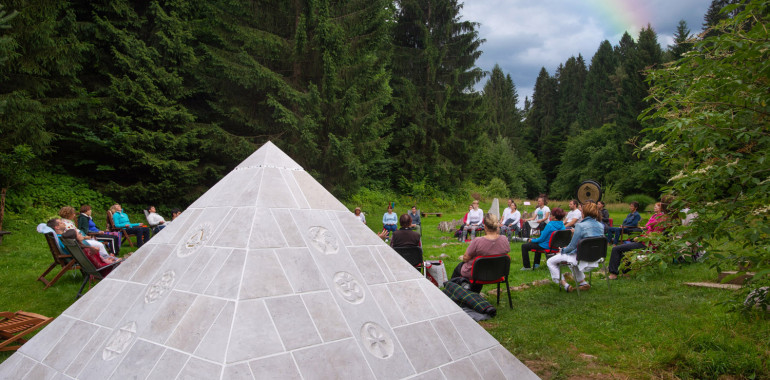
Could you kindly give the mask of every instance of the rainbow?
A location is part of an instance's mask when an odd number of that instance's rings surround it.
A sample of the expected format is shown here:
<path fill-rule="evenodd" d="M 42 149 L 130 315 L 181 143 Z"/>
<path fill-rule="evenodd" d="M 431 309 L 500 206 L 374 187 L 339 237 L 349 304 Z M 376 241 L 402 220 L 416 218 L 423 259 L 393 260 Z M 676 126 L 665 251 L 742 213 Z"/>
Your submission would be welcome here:
<path fill-rule="evenodd" d="M 611 28 L 611 33 L 619 36 L 626 32 L 636 39 L 638 32 L 650 22 L 650 8 L 646 0 L 589 0 L 588 3 L 595 8 L 598 14 L 603 20 L 607 21 L 607 25 Z"/>

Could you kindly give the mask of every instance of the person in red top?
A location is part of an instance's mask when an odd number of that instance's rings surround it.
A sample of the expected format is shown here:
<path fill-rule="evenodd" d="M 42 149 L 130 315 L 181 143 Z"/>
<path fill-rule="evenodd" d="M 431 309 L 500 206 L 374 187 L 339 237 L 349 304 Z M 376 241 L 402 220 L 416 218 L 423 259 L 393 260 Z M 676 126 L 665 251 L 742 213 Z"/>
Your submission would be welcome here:
<path fill-rule="evenodd" d="M 510 250 L 510 244 L 507 237 L 499 234 L 498 219 L 494 214 L 486 213 L 484 216 L 484 223 L 485 235 L 480 238 L 472 240 L 462 258 L 462 262 L 456 267 L 451 278 L 460 277 L 470 278 L 473 259 L 480 256 L 507 254 Z M 478 293 L 484 285 L 481 284 L 471 285 L 471 290 Z"/>
<path fill-rule="evenodd" d="M 642 242 L 632 241 L 613 247 L 608 266 L 608 271 L 610 272 L 609 279 L 616 279 L 619 272 L 620 263 L 625 257 L 626 252 L 638 249 L 646 248 L 646 244 Z M 659 233 L 665 230 L 665 226 L 667 207 L 665 203 L 659 202 L 654 205 L 654 213 L 644 227 L 644 233 L 641 237 L 649 236 L 653 233 Z M 626 268 L 624 272 L 629 271 Z"/>

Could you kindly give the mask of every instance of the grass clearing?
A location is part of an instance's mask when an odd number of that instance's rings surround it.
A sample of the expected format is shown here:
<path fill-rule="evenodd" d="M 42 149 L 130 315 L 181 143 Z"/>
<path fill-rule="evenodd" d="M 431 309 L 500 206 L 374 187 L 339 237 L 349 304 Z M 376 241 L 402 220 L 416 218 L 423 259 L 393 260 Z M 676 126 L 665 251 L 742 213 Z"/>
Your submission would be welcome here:
<path fill-rule="evenodd" d="M 719 303 L 729 298 L 732 291 L 690 287 L 682 284 L 691 281 L 714 281 L 717 273 L 705 263 L 673 267 L 666 273 L 639 278 L 631 277 L 613 281 L 608 291 L 606 281 L 594 272 L 592 290 L 580 294 L 560 292 L 553 283 L 512 292 L 514 308 L 509 310 L 503 293 L 497 316 L 481 324 L 509 350 L 543 378 L 556 379 L 650 378 L 715 379 L 770 378 L 770 322 L 766 320 L 751 320 L 739 314 L 729 313 Z M 0 311 L 26 310 L 49 316 L 57 316 L 73 303 L 83 277 L 71 271 L 45 292 L 37 278 L 52 261 L 43 237 L 35 231 L 36 223 L 9 213 L 4 227 L 14 233 L 5 237 L 0 249 Z M 427 258 L 444 254 L 448 275 L 454 269 L 468 244 L 458 242 L 437 229 L 439 221 L 462 218 L 465 209 L 443 211 L 442 217 L 428 216 L 423 218 L 423 247 Z M 512 243 L 510 285 L 516 286 L 550 278 L 545 266 L 533 271 L 521 271 L 521 243 Z M 368 225 L 377 232 L 381 227 L 381 213 L 375 213 L 372 205 L 366 205 Z M 614 221 L 622 220 L 628 211 L 624 203 L 609 207 Z M 565 206 L 567 202 L 552 202 L 552 206 Z M 486 285 L 485 291 L 496 289 L 495 285 Z M 2 352 L 0 362 L 11 354 Z M 482 209 L 488 209 L 489 203 L 482 203 Z M 403 214 L 405 206 L 396 210 Z M 122 252 L 132 251 L 128 246 Z"/>

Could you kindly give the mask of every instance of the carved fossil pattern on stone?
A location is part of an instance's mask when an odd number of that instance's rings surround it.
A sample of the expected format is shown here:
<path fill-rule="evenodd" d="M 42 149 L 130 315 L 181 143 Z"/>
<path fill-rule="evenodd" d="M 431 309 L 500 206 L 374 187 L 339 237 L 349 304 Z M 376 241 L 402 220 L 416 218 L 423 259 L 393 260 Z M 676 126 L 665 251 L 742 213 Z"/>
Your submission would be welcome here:
<path fill-rule="evenodd" d="M 337 292 L 347 301 L 354 304 L 360 304 L 364 299 L 364 290 L 363 288 L 353 275 L 347 272 L 339 272 L 334 275 L 333 280 L 336 286 Z"/>
<path fill-rule="evenodd" d="M 310 227 L 308 231 L 308 236 L 313 246 L 320 251 L 326 254 L 337 254 L 339 247 L 337 240 L 327 228 L 319 226 L 314 227 Z"/>
<path fill-rule="evenodd" d="M 111 360 L 122 354 L 130 345 L 136 336 L 136 322 L 131 321 L 118 329 L 114 335 L 110 339 L 106 345 L 102 353 L 102 358 L 105 360 Z"/>
<path fill-rule="evenodd" d="M 163 295 L 169 290 L 170 290 L 174 282 L 175 278 L 175 273 L 172 269 L 163 273 L 161 277 L 153 284 L 149 286 L 145 294 L 145 303 L 153 303 Z"/>
<path fill-rule="evenodd" d="M 192 230 L 192 231 L 177 249 L 177 256 L 183 258 L 191 255 L 201 248 L 206 242 L 209 239 L 213 229 L 210 223 L 203 223 L 197 228 Z"/>
<path fill-rule="evenodd" d="M 384 329 L 379 325 L 373 322 L 366 322 L 361 328 L 361 339 L 370 354 L 381 359 L 386 359 L 392 356 L 394 351 L 394 346 L 393 341 Z"/>

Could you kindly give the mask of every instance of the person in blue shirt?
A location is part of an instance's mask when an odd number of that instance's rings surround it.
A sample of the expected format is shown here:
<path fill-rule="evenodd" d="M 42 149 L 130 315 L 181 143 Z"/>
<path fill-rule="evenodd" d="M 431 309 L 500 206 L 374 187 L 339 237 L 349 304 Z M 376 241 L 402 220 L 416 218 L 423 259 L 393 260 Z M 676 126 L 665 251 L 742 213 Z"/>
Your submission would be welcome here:
<path fill-rule="evenodd" d="M 529 253 L 532 250 L 549 249 L 550 238 L 552 233 L 559 230 L 564 230 L 565 227 L 562 221 L 566 214 L 565 211 L 557 207 L 550 211 L 550 220 L 538 238 L 534 239 L 527 239 L 522 246 L 522 256 L 523 268 L 520 270 L 530 270 Z M 538 268 L 541 258 L 542 253 L 539 251 L 535 251 L 534 268 Z"/>
<path fill-rule="evenodd" d="M 382 222 L 383 224 L 383 230 L 387 230 L 389 234 L 397 230 L 397 226 L 398 218 L 397 214 L 393 212 L 393 207 L 390 205 L 388 205 L 387 212 L 383 216 Z"/>
<path fill-rule="evenodd" d="M 109 209 L 112 213 L 113 221 L 116 228 L 123 228 L 130 234 L 137 236 L 137 248 L 140 248 L 150 237 L 150 229 L 147 227 L 142 227 L 140 223 L 131 223 L 128 215 L 123 212 L 121 204 L 115 204 Z"/>
<path fill-rule="evenodd" d="M 559 266 L 562 262 L 566 262 L 576 265 L 577 246 L 580 240 L 591 237 L 603 236 L 604 232 L 604 225 L 598 220 L 602 220 L 598 206 L 594 202 L 589 202 L 583 205 L 583 218 L 580 222 L 576 223 L 570 243 L 565 247 L 561 248 L 560 253 L 547 260 L 547 265 L 551 275 L 553 282 L 562 286 L 569 292 L 573 290 L 567 282 L 560 278 L 560 270 Z M 591 287 L 585 280 L 585 275 L 581 270 L 576 268 L 575 271 L 575 279 L 578 284 L 580 290 L 587 290 Z"/>
<path fill-rule="evenodd" d="M 639 212 L 638 214 L 639 202 L 634 201 L 629 204 L 629 208 L 630 212 L 624 220 L 621 227 L 610 227 L 606 235 L 608 242 L 614 245 L 617 245 L 622 231 L 631 231 L 635 230 L 640 231 L 638 225 L 641 219 Z"/>

